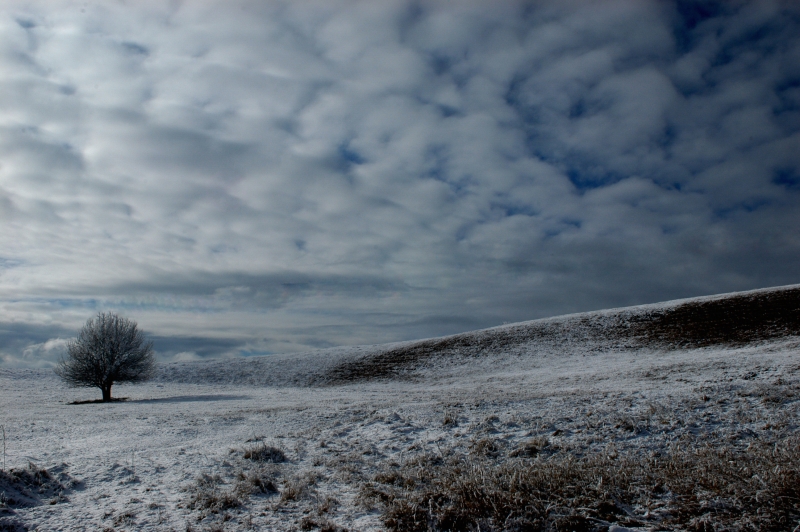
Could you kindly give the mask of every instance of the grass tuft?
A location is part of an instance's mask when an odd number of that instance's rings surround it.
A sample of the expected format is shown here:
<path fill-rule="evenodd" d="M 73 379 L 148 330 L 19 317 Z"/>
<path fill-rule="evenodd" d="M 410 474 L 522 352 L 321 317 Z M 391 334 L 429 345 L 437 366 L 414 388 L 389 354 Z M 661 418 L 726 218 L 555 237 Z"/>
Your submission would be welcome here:
<path fill-rule="evenodd" d="M 29 462 L 27 467 L 15 468 L 8 471 L 0 471 L 0 511 L 7 509 L 37 506 L 48 500 L 52 504 L 68 500 L 63 494 L 67 488 L 47 470 Z"/>
<path fill-rule="evenodd" d="M 318 530 L 321 532 L 345 532 L 347 530 L 337 525 L 333 522 L 327 519 L 321 518 L 317 518 L 310 516 L 305 516 L 300 521 L 300 529 L 304 531 Z"/>
<path fill-rule="evenodd" d="M 257 442 L 256 444 L 245 448 L 243 454 L 244 458 L 254 461 L 261 462 L 281 463 L 287 460 L 283 451 L 275 447 L 269 446 L 263 442 Z"/>
<path fill-rule="evenodd" d="M 223 487 L 225 483 L 219 475 L 214 475 L 202 474 L 196 478 L 195 483 L 188 488 L 189 496 L 187 504 L 188 509 L 200 511 L 204 514 L 216 514 L 232 508 L 240 507 L 242 503 L 236 491 L 227 490 Z"/>
<path fill-rule="evenodd" d="M 272 474 L 268 471 L 264 469 L 258 469 L 247 471 L 239 471 L 236 477 L 236 492 L 243 496 L 247 496 L 258 493 L 263 494 L 273 494 L 279 492 Z"/>
<path fill-rule="evenodd" d="M 313 487 L 317 482 L 318 478 L 314 472 L 307 472 L 306 473 L 289 479 L 285 483 L 281 495 L 280 502 L 283 503 L 290 501 L 296 501 L 305 497 L 313 492 Z"/>

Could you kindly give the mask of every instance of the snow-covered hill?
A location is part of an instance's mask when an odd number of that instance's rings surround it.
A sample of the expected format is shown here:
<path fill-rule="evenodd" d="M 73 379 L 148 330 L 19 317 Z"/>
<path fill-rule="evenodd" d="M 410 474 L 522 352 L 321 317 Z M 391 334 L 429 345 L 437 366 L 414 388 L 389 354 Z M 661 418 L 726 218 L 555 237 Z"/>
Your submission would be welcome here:
<path fill-rule="evenodd" d="M 369 381 L 404 379 L 418 380 L 438 374 L 471 374 L 475 371 L 485 374 L 486 370 L 505 371 L 511 366 L 521 370 L 542 357 L 585 355 L 604 352 L 669 350 L 713 347 L 733 347 L 800 336 L 800 285 L 781 287 L 562 316 L 512 324 L 438 338 L 382 345 L 344 347 L 305 353 L 209 361 L 164 364 L 157 379 L 162 382 L 205 383 L 277 386 L 330 385 Z"/>

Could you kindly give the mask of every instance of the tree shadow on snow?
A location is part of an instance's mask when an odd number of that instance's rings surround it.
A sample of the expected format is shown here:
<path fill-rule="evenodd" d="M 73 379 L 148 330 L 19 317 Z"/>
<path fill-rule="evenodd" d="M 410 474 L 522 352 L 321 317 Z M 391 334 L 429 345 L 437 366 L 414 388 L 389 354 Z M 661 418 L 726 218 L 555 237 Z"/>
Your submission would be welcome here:
<path fill-rule="evenodd" d="M 139 399 L 131 400 L 127 397 L 113 398 L 109 401 L 105 401 L 106 404 L 119 402 L 132 403 L 165 403 L 188 402 L 223 401 L 232 400 L 243 400 L 250 399 L 250 396 L 244 395 L 206 394 L 204 395 L 189 395 L 168 397 L 147 399 Z M 102 398 L 94 400 L 89 400 L 73 401 L 66 404 L 72 405 L 95 404 L 103 404 Z"/>
<path fill-rule="evenodd" d="M 126 401 L 130 403 L 162 403 L 185 402 L 225 401 L 234 400 L 245 400 L 250 399 L 250 396 L 244 395 L 212 394 L 205 394 L 203 395 L 188 395 L 148 399 L 140 399 Z"/>
<path fill-rule="evenodd" d="M 107 401 L 103 401 L 102 399 L 86 400 L 73 401 L 66 403 L 70 405 L 97 404 L 107 403 L 122 402 L 127 402 L 129 398 L 123 397 L 121 398 L 112 398 Z"/>

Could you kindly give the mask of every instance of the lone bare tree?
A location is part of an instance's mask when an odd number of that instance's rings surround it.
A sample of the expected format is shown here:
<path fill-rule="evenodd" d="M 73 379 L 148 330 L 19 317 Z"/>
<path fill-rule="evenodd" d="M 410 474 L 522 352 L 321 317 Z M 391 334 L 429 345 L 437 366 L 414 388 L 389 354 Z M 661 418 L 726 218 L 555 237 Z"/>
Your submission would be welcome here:
<path fill-rule="evenodd" d="M 63 357 L 55 368 L 55 373 L 70 386 L 79 387 L 97 387 L 101 389 L 103 402 L 111 401 L 111 387 L 116 382 L 139 382 L 147 380 L 152 377 L 155 371 L 155 364 L 152 342 L 146 340 L 145 335 L 139 330 L 136 322 L 112 313 L 101 313 L 89 320 L 79 332 L 77 338 L 67 343 L 67 358 Z"/>

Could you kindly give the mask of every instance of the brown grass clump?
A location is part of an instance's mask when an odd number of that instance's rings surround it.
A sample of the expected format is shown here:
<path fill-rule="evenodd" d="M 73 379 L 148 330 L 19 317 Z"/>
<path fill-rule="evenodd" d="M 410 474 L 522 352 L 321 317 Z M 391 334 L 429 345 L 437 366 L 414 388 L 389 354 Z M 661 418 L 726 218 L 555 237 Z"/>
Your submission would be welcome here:
<path fill-rule="evenodd" d="M 543 436 L 538 436 L 527 441 L 522 444 L 516 449 L 511 452 L 511 457 L 534 457 L 546 451 L 550 451 L 555 452 L 555 448 L 552 448 L 549 439 Z"/>
<path fill-rule="evenodd" d="M 275 447 L 266 445 L 264 442 L 258 442 L 257 444 L 244 449 L 243 455 L 245 459 L 247 459 L 258 462 L 263 462 L 280 463 L 286 461 L 286 457 L 283 451 Z"/>
<path fill-rule="evenodd" d="M 445 427 L 454 427 L 458 426 L 458 415 L 454 412 L 450 410 L 445 410 L 442 425 Z"/>
<path fill-rule="evenodd" d="M 113 522 L 116 527 L 130 526 L 134 524 L 136 515 L 133 511 L 127 510 L 120 514 L 115 517 Z"/>
<path fill-rule="evenodd" d="M 318 530 L 321 532 L 345 532 L 347 530 L 337 525 L 333 522 L 324 518 L 318 518 L 311 516 L 304 516 L 300 522 L 300 529 L 304 531 Z"/>
<path fill-rule="evenodd" d="M 15 468 L 5 471 L 0 471 L 0 515 L 13 508 L 20 508 L 40 505 L 46 500 L 53 504 L 67 500 L 63 493 L 67 488 L 47 470 L 29 462 L 27 467 Z"/>
<path fill-rule="evenodd" d="M 676 446 L 662 455 L 618 455 L 614 453 L 577 458 L 567 453 L 558 453 L 545 459 L 517 457 L 502 461 L 472 455 L 446 460 L 430 455 L 380 475 L 362 492 L 362 499 L 371 500 L 383 508 L 383 522 L 391 531 L 472 531 L 476 530 L 579 531 L 605 530 L 612 524 L 698 531 L 743 530 L 793 530 L 800 522 L 800 437 L 779 442 L 754 444 L 745 449 L 692 445 Z"/>
<path fill-rule="evenodd" d="M 281 492 L 280 503 L 299 500 L 312 493 L 313 487 L 317 482 L 318 478 L 314 472 L 308 472 L 304 474 L 290 478 L 285 483 Z"/>
<path fill-rule="evenodd" d="M 232 508 L 240 507 L 243 503 L 235 491 L 227 490 L 223 487 L 225 483 L 219 475 L 214 475 L 202 474 L 196 478 L 195 483 L 188 488 L 189 496 L 186 505 L 191 510 L 197 510 L 204 514 L 216 514 Z"/>
<path fill-rule="evenodd" d="M 236 486 L 235 491 L 242 496 L 248 496 L 254 494 L 270 494 L 279 493 L 272 473 L 264 469 L 257 469 L 248 471 L 240 470 L 236 476 Z"/>
<path fill-rule="evenodd" d="M 470 453 L 474 456 L 481 456 L 496 457 L 500 452 L 500 448 L 498 444 L 495 440 L 488 438 L 481 438 L 471 443 L 470 448 Z"/>

